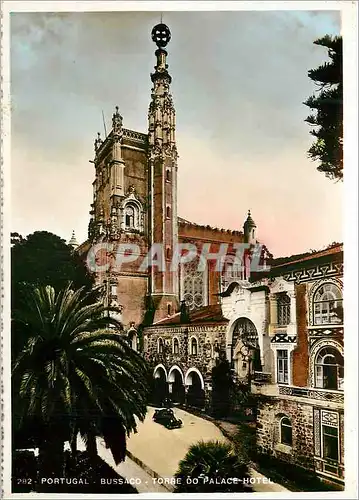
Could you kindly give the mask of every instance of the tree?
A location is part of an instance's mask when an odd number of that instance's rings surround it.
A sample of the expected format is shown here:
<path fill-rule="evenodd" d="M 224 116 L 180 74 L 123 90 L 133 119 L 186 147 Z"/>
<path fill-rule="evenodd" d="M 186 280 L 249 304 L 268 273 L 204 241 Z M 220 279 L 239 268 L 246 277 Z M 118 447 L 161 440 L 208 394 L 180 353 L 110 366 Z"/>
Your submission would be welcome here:
<path fill-rule="evenodd" d="M 234 385 L 230 363 L 226 359 L 222 357 L 217 364 L 212 370 L 212 412 L 215 417 L 223 417 L 229 415 L 231 408 L 231 395 Z"/>
<path fill-rule="evenodd" d="M 37 231 L 24 238 L 18 233 L 11 233 L 11 241 L 12 245 L 11 252 L 11 303 L 12 311 L 21 310 L 23 303 L 26 299 L 28 290 L 41 286 L 51 285 L 57 291 L 64 289 L 71 282 L 74 289 L 85 287 L 86 292 L 94 289 L 94 276 L 90 274 L 85 264 L 77 253 L 61 238 L 51 233 L 44 231 Z M 12 357 L 16 356 L 22 343 L 20 331 L 12 335 Z"/>
<path fill-rule="evenodd" d="M 11 249 L 11 282 L 15 292 L 19 292 L 19 287 L 26 285 L 30 285 L 36 287 L 43 285 L 51 285 L 57 291 L 67 286 L 68 282 L 72 282 L 75 289 L 84 287 L 88 290 L 92 289 L 94 282 L 94 278 L 79 255 L 61 238 L 54 234 L 44 231 L 37 231 L 24 238 L 17 233 L 11 233 L 11 241 L 13 245 Z"/>
<path fill-rule="evenodd" d="M 317 112 L 309 115 L 305 121 L 315 127 L 310 132 L 316 139 L 308 151 L 308 156 L 313 160 L 319 160 L 318 171 L 323 172 L 328 178 L 340 180 L 343 178 L 343 84 L 342 61 L 342 37 L 337 36 L 333 37 L 327 35 L 314 41 L 314 44 L 327 48 L 330 62 L 326 62 L 315 69 L 311 69 L 308 73 L 309 78 L 319 87 L 316 93 L 307 99 L 304 104 Z"/>
<path fill-rule="evenodd" d="M 33 436 L 39 449 L 45 475 L 61 474 L 63 465 L 63 450 L 65 441 L 73 441 L 79 431 L 92 452 L 96 454 L 95 437 L 102 434 L 117 464 L 124 459 L 126 450 L 126 435 L 136 430 L 135 416 L 143 420 L 146 414 L 148 369 L 144 359 L 130 347 L 126 339 L 119 331 L 121 325 L 114 319 L 104 314 L 106 310 L 100 302 L 88 303 L 88 297 L 83 288 L 75 291 L 68 287 L 57 292 L 50 286 L 27 290 L 21 310 L 16 311 L 12 320 L 14 331 L 22 330 L 23 347 L 13 361 L 12 378 L 13 400 L 13 430 L 22 433 L 29 423 L 36 424 L 38 435 Z"/>
<path fill-rule="evenodd" d="M 177 493 L 213 493 L 236 492 L 247 492 L 252 489 L 243 480 L 249 478 L 247 466 L 234 451 L 231 445 L 227 443 L 216 441 L 210 441 L 206 442 L 200 441 L 190 447 L 185 457 L 179 464 L 179 468 L 175 475 Z M 232 481 L 235 477 L 238 481 Z"/>

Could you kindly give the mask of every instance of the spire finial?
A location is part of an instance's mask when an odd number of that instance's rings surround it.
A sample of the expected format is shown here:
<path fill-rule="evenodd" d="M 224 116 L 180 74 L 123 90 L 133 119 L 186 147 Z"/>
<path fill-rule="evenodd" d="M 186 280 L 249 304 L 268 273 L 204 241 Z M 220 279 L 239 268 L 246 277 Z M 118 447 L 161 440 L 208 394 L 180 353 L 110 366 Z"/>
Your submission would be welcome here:
<path fill-rule="evenodd" d="M 115 112 L 113 115 L 112 120 L 113 132 L 117 134 L 119 134 L 121 133 L 122 125 L 122 121 L 123 119 L 119 112 L 119 108 L 116 104 L 115 108 Z"/>
<path fill-rule="evenodd" d="M 158 48 L 163 48 L 167 45 L 171 38 L 171 34 L 169 29 L 168 26 L 163 23 L 162 22 L 162 14 L 161 16 L 161 23 L 156 25 L 152 30 L 151 34 L 152 38 L 152 39 L 156 44 Z"/>
<path fill-rule="evenodd" d="M 97 132 L 97 138 L 95 139 L 94 146 L 95 148 L 95 152 L 97 152 L 101 145 L 103 141 L 102 140 L 100 136 L 100 132 Z"/>

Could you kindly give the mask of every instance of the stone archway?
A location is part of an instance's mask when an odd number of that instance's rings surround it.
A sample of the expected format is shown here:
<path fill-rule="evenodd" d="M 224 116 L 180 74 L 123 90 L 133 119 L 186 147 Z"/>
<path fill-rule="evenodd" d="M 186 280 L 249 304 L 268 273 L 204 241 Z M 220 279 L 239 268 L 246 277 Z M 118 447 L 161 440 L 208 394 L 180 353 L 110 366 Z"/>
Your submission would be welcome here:
<path fill-rule="evenodd" d="M 153 372 L 153 380 L 151 400 L 157 406 L 162 406 L 164 399 L 168 398 L 168 394 L 167 373 L 165 367 L 161 364 L 156 366 Z"/>
<path fill-rule="evenodd" d="M 248 376 L 255 371 L 262 371 L 261 359 L 258 333 L 255 325 L 249 318 L 241 317 L 235 321 L 232 332 L 232 339 L 230 349 L 231 349 L 230 358 L 231 365 L 235 370 L 238 376 L 241 378 Z"/>
<path fill-rule="evenodd" d="M 194 368 L 190 368 L 186 374 L 185 380 L 186 388 L 186 405 L 194 407 L 201 409 L 205 406 L 205 400 L 204 381 L 202 376 L 198 369 Z"/>
<path fill-rule="evenodd" d="M 170 369 L 167 380 L 168 380 L 169 393 L 169 397 L 174 403 L 178 403 L 183 404 L 185 399 L 185 394 L 184 379 L 183 374 L 179 367 L 175 365 Z"/>

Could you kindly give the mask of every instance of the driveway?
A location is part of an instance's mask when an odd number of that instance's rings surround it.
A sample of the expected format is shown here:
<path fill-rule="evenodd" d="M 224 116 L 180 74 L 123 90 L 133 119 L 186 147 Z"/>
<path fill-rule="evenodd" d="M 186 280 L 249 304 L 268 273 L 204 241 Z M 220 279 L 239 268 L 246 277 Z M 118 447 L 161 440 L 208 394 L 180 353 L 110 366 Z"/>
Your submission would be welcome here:
<path fill-rule="evenodd" d="M 228 442 L 219 429 L 211 422 L 177 408 L 174 409 L 175 416 L 183 421 L 183 426 L 179 429 L 170 430 L 152 420 L 154 409 L 149 407 L 144 422 L 138 424 L 138 432 L 130 436 L 127 441 L 127 449 L 134 458 L 146 465 L 147 471 L 143 469 L 127 456 L 125 461 L 116 466 L 111 453 L 105 446 L 101 438 L 97 438 L 98 453 L 100 457 L 112 467 L 123 477 L 131 481 L 135 480 L 136 484 L 132 483 L 139 493 L 164 493 L 168 495 L 171 481 L 178 468 L 179 461 L 183 459 L 191 445 L 200 441 L 216 440 L 224 442 Z M 269 482 L 268 478 L 253 469 L 250 469 L 253 491 L 262 493 L 267 492 L 284 493 L 290 491 L 275 482 Z M 167 480 L 167 488 L 147 472 L 149 469 L 153 471 L 164 480 Z M 78 449 L 85 449 L 84 443 L 78 436 Z M 286 494 L 283 498 L 287 498 Z"/>
<path fill-rule="evenodd" d="M 183 424 L 182 428 L 170 430 L 152 420 L 154 412 L 154 408 L 149 408 L 144 422 L 138 424 L 138 434 L 132 434 L 127 442 L 127 449 L 150 468 L 162 477 L 167 478 L 172 477 L 177 470 L 179 461 L 183 459 L 191 445 L 201 440 L 217 440 L 226 442 L 226 439 L 218 428 L 210 422 L 177 408 L 173 408 L 176 417 L 182 420 Z"/>

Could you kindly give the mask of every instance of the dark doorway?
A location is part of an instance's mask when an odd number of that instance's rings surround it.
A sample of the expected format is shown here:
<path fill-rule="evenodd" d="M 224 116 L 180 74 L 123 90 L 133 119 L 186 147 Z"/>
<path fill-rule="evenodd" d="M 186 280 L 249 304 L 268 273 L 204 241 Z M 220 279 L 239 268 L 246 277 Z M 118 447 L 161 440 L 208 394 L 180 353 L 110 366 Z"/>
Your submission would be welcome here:
<path fill-rule="evenodd" d="M 201 380 L 198 374 L 193 371 L 188 375 L 188 379 L 190 383 L 188 387 L 187 396 L 187 405 L 201 409 L 205 406 L 205 394 L 202 388 Z"/>
<path fill-rule="evenodd" d="M 180 403 L 180 404 L 184 403 L 185 395 L 185 391 L 183 383 L 181 374 L 177 369 L 172 372 L 174 379 L 172 383 L 172 394 L 170 394 L 170 396 L 171 400 L 175 403 Z"/>
<path fill-rule="evenodd" d="M 164 369 L 162 367 L 158 367 L 155 372 L 153 380 L 152 401 L 156 406 L 162 406 L 164 401 L 164 400 L 168 398 L 168 386 Z"/>

